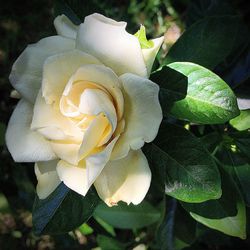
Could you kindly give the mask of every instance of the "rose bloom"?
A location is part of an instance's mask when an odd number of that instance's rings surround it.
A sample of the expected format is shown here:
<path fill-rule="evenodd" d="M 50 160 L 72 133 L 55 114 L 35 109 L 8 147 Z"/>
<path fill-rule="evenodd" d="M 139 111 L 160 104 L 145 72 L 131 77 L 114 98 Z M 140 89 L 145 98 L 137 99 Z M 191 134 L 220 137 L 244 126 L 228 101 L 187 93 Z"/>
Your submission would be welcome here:
<path fill-rule="evenodd" d="M 22 97 L 14 111 L 9 122 L 6 137 L 7 146 L 12 156 L 16 162 L 35 162 L 35 172 L 38 180 L 37 193 L 40 199 L 46 198 L 62 182 L 71 189 L 80 194 L 84 197 L 93 183 L 100 198 L 104 200 L 107 205 L 111 206 L 122 200 L 127 203 L 137 204 L 141 202 L 149 189 L 151 178 L 151 172 L 146 158 L 141 150 L 145 142 L 151 142 L 157 134 L 162 117 L 162 113 L 158 98 L 159 87 L 148 79 L 154 59 L 163 41 L 163 37 L 152 40 L 154 46 L 143 50 L 137 37 L 126 32 L 126 23 L 114 21 L 99 14 L 94 14 L 86 17 L 84 22 L 77 27 L 64 15 L 57 17 L 54 22 L 58 35 L 44 38 L 37 43 L 28 46 L 14 63 L 10 76 L 10 82 Z"/>

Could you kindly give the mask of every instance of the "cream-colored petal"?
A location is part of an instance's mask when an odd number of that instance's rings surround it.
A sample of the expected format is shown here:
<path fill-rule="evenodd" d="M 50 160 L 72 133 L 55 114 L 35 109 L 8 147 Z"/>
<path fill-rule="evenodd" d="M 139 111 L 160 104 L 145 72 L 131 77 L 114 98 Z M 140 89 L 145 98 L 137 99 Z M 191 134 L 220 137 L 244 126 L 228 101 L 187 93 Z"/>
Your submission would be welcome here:
<path fill-rule="evenodd" d="M 54 21 L 54 25 L 58 35 L 59 35 L 70 38 L 75 39 L 76 39 L 78 27 L 78 25 L 73 24 L 69 19 L 68 17 L 62 14 L 62 15 L 56 17 Z"/>
<path fill-rule="evenodd" d="M 116 128 L 117 122 L 117 118 L 116 111 L 112 102 L 109 97 L 104 91 L 97 89 L 87 89 L 81 94 L 79 109 L 81 113 L 86 114 L 93 115 L 97 115 L 101 113 L 105 114 L 112 125 L 112 132 L 114 132 Z"/>
<path fill-rule="evenodd" d="M 132 74 L 125 74 L 120 77 L 123 83 L 124 93 L 124 101 L 125 105 L 124 109 L 125 129 L 121 135 L 113 151 L 112 155 L 112 159 L 117 159 L 125 157 L 130 149 L 130 148 L 135 150 L 139 149 L 143 146 L 144 142 L 150 142 L 156 137 L 162 118 L 162 112 L 158 97 L 159 89 L 158 85 L 149 80 L 137 76 Z"/>
<path fill-rule="evenodd" d="M 136 151 L 131 150 L 125 158 L 119 160 L 113 161 L 109 161 L 101 173 L 96 180 L 94 184 L 99 196 L 109 206 L 116 205 L 119 201 L 123 201 L 128 204 L 132 203 L 136 205 L 140 203 L 144 198 L 149 188 L 151 180 L 151 172 L 146 158 L 140 149 Z"/>
<path fill-rule="evenodd" d="M 73 50 L 68 52 L 49 57 L 44 64 L 43 78 L 42 85 L 42 94 L 45 98 L 47 103 L 51 103 L 55 101 L 59 102 L 59 100 L 63 92 L 65 87 L 71 76 L 75 73 L 77 69 L 83 65 L 88 64 L 101 64 L 96 58 L 90 55 L 78 50 Z"/>
<path fill-rule="evenodd" d="M 84 160 L 80 162 L 78 166 L 68 163 L 64 161 L 59 161 L 57 166 L 57 170 L 59 177 L 64 183 L 68 187 L 81 195 L 85 196 L 90 187 L 96 179 L 108 161 L 110 157 L 112 149 L 114 145 L 118 138 L 114 138 L 112 142 L 110 142 L 104 150 L 96 154 L 91 155 Z"/>
<path fill-rule="evenodd" d="M 112 97 L 114 101 L 114 105 L 117 111 L 117 116 L 118 120 L 122 117 L 123 113 L 124 103 L 123 95 L 121 91 L 122 86 L 119 79 L 115 73 L 109 68 L 102 65 L 85 65 L 80 68 L 77 71 L 71 78 L 65 89 L 64 95 L 67 95 L 72 86 L 73 83 L 79 81 L 87 81 L 99 84 L 100 86 L 105 88 Z"/>
<path fill-rule="evenodd" d="M 30 127 L 31 122 L 33 113 L 33 106 L 22 98 L 19 102 L 12 115 L 9 122 L 6 134 L 6 143 L 9 150 L 13 158 L 17 162 L 26 162 L 47 161 L 57 158 L 53 151 L 49 142 L 45 139 L 38 133 L 31 130 Z"/>
<path fill-rule="evenodd" d="M 24 98 L 34 104 L 37 93 L 41 86 L 42 80 L 42 73 L 44 61 L 50 56 L 66 51 L 74 49 L 75 45 L 75 41 L 74 40 L 59 36 L 51 36 L 41 40 L 35 44 L 28 45 L 28 46 L 22 53 L 15 62 L 12 68 L 11 73 L 9 77 L 10 81 L 13 86 Z"/>
<path fill-rule="evenodd" d="M 140 45 L 138 39 L 134 36 L 130 34 L 125 30 L 126 26 L 126 22 L 117 22 L 111 19 L 107 18 L 102 15 L 98 14 L 93 14 L 86 17 L 83 24 L 80 25 L 79 31 L 77 35 L 76 43 L 76 47 L 91 54 L 95 56 L 99 59 L 107 66 L 113 69 L 116 74 L 121 75 L 128 72 L 133 73 L 139 75 L 143 77 L 147 77 L 147 73 L 146 66 L 142 54 Z"/>
<path fill-rule="evenodd" d="M 102 136 L 106 128 L 109 124 L 107 123 L 109 123 L 106 117 L 105 117 L 101 114 L 97 116 L 96 116 L 90 124 L 87 130 L 85 131 L 83 139 L 79 152 L 79 158 L 82 159 L 86 157 L 98 144 L 102 138 Z"/>
<path fill-rule="evenodd" d="M 56 168 L 58 160 L 52 160 L 54 161 L 41 162 L 37 162 L 35 165 L 35 172 L 37 179 L 38 183 L 36 189 L 39 199 L 44 199 L 48 197 L 57 187 L 61 182 L 57 173 Z"/>
<path fill-rule="evenodd" d="M 79 160 L 79 153 L 80 145 L 82 144 L 78 144 L 73 141 L 51 141 L 50 143 L 53 150 L 59 159 L 61 159 L 73 165 L 77 165 Z"/>
<path fill-rule="evenodd" d="M 142 52 L 144 60 L 146 64 L 148 76 L 149 78 L 151 71 L 152 67 L 156 56 L 164 40 L 164 36 L 162 36 L 162 37 L 151 40 L 154 44 L 154 46 L 152 48 L 142 49 Z"/>
<path fill-rule="evenodd" d="M 57 108 L 51 104 L 46 104 L 45 100 L 42 96 L 40 91 L 39 91 L 34 108 L 34 113 L 31 125 L 32 130 L 36 130 L 42 134 L 47 138 L 53 140 L 65 140 L 67 139 L 74 140 L 81 143 L 83 135 L 80 129 L 71 121 L 66 117 L 62 115 L 58 108 Z"/>

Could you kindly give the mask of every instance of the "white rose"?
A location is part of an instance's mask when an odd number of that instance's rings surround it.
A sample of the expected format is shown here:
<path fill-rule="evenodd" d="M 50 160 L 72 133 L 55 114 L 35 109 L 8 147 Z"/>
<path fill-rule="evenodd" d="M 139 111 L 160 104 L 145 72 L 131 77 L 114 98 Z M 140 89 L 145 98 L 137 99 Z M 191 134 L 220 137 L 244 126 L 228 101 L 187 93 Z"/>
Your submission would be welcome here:
<path fill-rule="evenodd" d="M 85 18 L 84 23 L 77 27 L 64 15 L 57 17 L 54 22 L 58 35 L 45 38 L 34 44 L 28 46 L 19 57 L 13 66 L 10 76 L 11 83 L 22 96 L 10 119 L 6 135 L 6 141 L 9 150 L 16 162 L 36 162 L 35 171 L 38 181 L 37 192 L 40 199 L 46 198 L 62 181 L 71 189 L 84 196 L 93 183 L 99 195 L 110 207 L 121 200 L 128 203 L 138 204 L 144 199 L 150 185 L 151 173 L 146 158 L 140 148 L 147 142 L 151 142 L 156 136 L 162 117 L 161 109 L 158 98 L 159 87 L 148 79 L 154 58 L 164 38 L 153 39 L 154 45 L 151 49 L 141 49 L 138 39 L 125 31 L 126 22 L 117 22 L 98 14 L 94 14 Z"/>

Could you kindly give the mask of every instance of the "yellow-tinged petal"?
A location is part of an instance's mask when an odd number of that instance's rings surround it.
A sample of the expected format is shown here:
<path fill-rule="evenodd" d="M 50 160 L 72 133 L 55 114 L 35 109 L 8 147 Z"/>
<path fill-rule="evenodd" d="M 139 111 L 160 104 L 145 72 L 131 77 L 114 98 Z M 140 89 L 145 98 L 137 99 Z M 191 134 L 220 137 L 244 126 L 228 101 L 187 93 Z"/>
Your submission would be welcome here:
<path fill-rule="evenodd" d="M 88 54 L 78 50 L 74 50 L 67 52 L 63 53 L 52 56 L 47 59 L 44 64 L 43 76 L 42 85 L 42 94 L 45 98 L 47 103 L 59 102 L 60 99 L 63 93 L 64 89 L 70 78 L 77 70 L 80 66 L 87 64 L 101 64 L 98 59 Z"/>
<path fill-rule="evenodd" d="M 37 179 L 38 183 L 36 189 L 39 199 L 44 199 L 48 197 L 56 188 L 61 182 L 57 173 L 56 168 L 58 160 L 52 160 L 54 161 L 41 162 L 37 162 L 35 165 L 35 172 Z"/>
<path fill-rule="evenodd" d="M 13 158 L 17 162 L 26 162 L 47 161 L 57 158 L 51 147 L 50 142 L 43 138 L 40 134 L 36 132 L 31 130 L 30 127 L 31 122 L 33 113 L 33 106 L 28 102 L 22 99 L 19 102 L 12 115 L 9 122 L 6 134 L 6 143 L 9 150 Z"/>
<path fill-rule="evenodd" d="M 103 169 L 106 164 L 109 160 L 112 150 L 118 138 L 118 137 L 112 140 L 104 149 L 104 150 L 98 153 L 92 155 L 79 162 L 79 164 L 77 165 L 70 164 L 64 161 L 60 160 L 57 166 L 57 170 L 60 180 L 63 181 L 66 186 L 78 193 L 85 196 L 90 187 L 96 179 Z"/>
<path fill-rule="evenodd" d="M 134 36 L 130 34 L 125 30 L 126 26 L 126 22 L 117 22 L 111 19 L 99 14 L 93 14 L 86 17 L 83 24 L 81 24 L 77 35 L 76 43 L 76 47 L 91 54 L 95 56 L 99 59 L 107 66 L 113 69 L 117 75 L 121 75 L 130 72 L 139 75 L 143 77 L 147 77 L 147 72 L 145 63 L 142 54 L 140 45 L 138 39 Z"/>
<path fill-rule="evenodd" d="M 81 94 L 79 109 L 81 113 L 86 114 L 93 115 L 97 115 L 101 113 L 105 114 L 112 126 L 112 132 L 114 132 L 116 128 L 117 122 L 117 117 L 115 108 L 112 102 L 109 97 L 104 91 L 97 89 L 87 89 Z"/>
<path fill-rule="evenodd" d="M 45 61 L 48 57 L 56 54 L 74 49 L 75 45 L 75 41 L 71 39 L 59 36 L 52 36 L 40 40 L 40 41 L 34 44 L 29 45 L 22 53 L 15 62 L 12 68 L 11 73 L 9 77 L 10 81 L 13 86 L 24 98 L 32 103 L 34 103 L 37 94 L 41 86 L 42 78 L 43 65 Z"/>
<path fill-rule="evenodd" d="M 121 81 L 122 79 L 124 94 L 124 104 L 125 102 L 124 113 L 125 127 L 124 131 L 117 142 L 113 151 L 111 159 L 113 160 L 122 158 L 126 156 L 130 149 L 136 150 L 141 148 L 145 142 L 150 142 L 156 137 L 162 118 L 162 112 L 158 97 L 159 89 L 158 85 L 147 79 L 131 74 L 125 74 L 120 77 Z"/>
<path fill-rule="evenodd" d="M 68 84 L 65 89 L 64 95 L 67 95 L 70 91 L 74 82 L 83 81 L 87 81 L 93 83 L 95 83 L 106 89 L 113 99 L 114 103 L 114 107 L 116 108 L 118 121 L 122 117 L 123 113 L 124 105 L 123 93 L 122 95 L 121 88 L 122 86 L 119 79 L 115 73 L 109 68 L 102 65 L 85 65 L 80 68 L 77 71 L 71 78 Z"/>
<path fill-rule="evenodd" d="M 57 16 L 54 21 L 54 25 L 58 35 L 59 35 L 70 38 L 75 39 L 76 39 L 77 34 L 78 26 L 74 24 L 70 21 L 68 17 L 62 14 L 62 15 Z"/>
<path fill-rule="evenodd" d="M 125 158 L 119 160 L 113 161 L 109 161 L 101 173 L 96 180 L 94 184 L 100 198 L 109 206 L 116 205 L 119 201 L 123 201 L 128 204 L 132 203 L 136 205 L 140 203 L 144 198 L 149 188 L 151 180 L 151 172 L 147 160 L 145 156 L 141 150 L 134 151 L 130 150 L 128 154 Z"/>
<path fill-rule="evenodd" d="M 106 128 L 109 124 L 109 122 L 107 118 L 102 115 L 104 114 L 100 114 L 93 119 L 88 128 L 84 133 L 83 141 L 82 142 L 79 152 L 79 158 L 82 159 L 89 155 L 92 150 L 96 147 L 97 147 L 99 143 L 102 139 L 103 138 L 103 134 Z"/>

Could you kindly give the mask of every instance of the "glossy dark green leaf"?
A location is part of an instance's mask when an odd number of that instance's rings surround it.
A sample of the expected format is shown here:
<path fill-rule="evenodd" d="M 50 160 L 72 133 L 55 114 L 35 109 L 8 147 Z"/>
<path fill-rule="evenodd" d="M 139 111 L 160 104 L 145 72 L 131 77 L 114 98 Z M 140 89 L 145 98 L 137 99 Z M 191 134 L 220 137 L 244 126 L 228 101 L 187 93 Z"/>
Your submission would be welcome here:
<path fill-rule="evenodd" d="M 191 62 L 199 64 L 210 69 L 212 69 L 220 63 L 230 54 L 233 49 L 235 45 L 235 39 L 238 33 L 241 29 L 242 22 L 240 17 L 236 16 L 220 16 L 218 17 L 214 16 L 205 18 L 195 23 L 189 28 L 185 32 L 171 48 L 166 58 L 163 63 L 164 66 L 172 62 Z"/>
<path fill-rule="evenodd" d="M 109 207 L 103 203 L 99 204 L 95 211 L 95 216 L 97 216 L 109 224 L 116 228 L 129 229 L 141 228 L 147 226 L 156 222 L 160 219 L 160 212 L 149 203 L 146 201 L 144 201 L 138 205 L 131 205 L 133 204 L 128 205 L 120 202 L 117 206 Z"/>
<path fill-rule="evenodd" d="M 245 239 L 246 235 L 246 216 L 245 205 L 240 192 L 238 188 L 231 177 L 224 171 L 222 171 L 222 195 L 220 199 L 207 201 L 203 203 L 198 204 L 182 203 L 183 207 L 187 210 L 194 219 L 203 224 L 213 229 L 215 229 L 229 235 Z"/>
<path fill-rule="evenodd" d="M 159 70 L 152 73 L 150 77 L 151 80 L 156 83 L 160 86 L 160 90 L 159 97 L 162 109 L 163 109 L 163 113 L 166 114 L 170 111 L 174 103 L 175 102 L 179 100 L 184 99 L 187 93 L 187 88 L 188 84 L 187 77 L 184 75 L 175 70 L 168 67 L 169 66 L 164 66 Z"/>
<path fill-rule="evenodd" d="M 175 116 L 180 119 L 188 120 L 192 122 L 200 123 L 205 124 L 213 124 L 224 123 L 240 114 L 237 104 L 236 98 L 233 92 L 227 84 L 219 77 L 215 74 L 209 70 L 199 65 L 193 63 L 183 62 L 177 62 L 169 65 L 168 66 L 178 71 L 188 77 L 188 85 L 187 94 L 185 99 L 175 102 L 170 112 Z"/>
<path fill-rule="evenodd" d="M 152 146 L 152 164 L 161 166 L 162 170 L 162 175 L 166 172 L 165 181 L 165 193 L 185 202 L 202 202 L 211 199 L 218 199 L 221 195 L 221 188 L 220 175 L 216 165 L 209 153 L 204 147 L 202 143 L 197 138 L 184 128 L 163 122 L 158 134 Z"/>
<path fill-rule="evenodd" d="M 222 140 L 222 135 L 217 132 L 212 132 L 210 133 L 209 133 L 200 138 L 200 140 L 204 147 L 211 153 L 215 152 L 217 149 L 217 147 L 219 147 Z"/>
<path fill-rule="evenodd" d="M 99 202 L 97 195 L 93 190 L 89 190 L 86 196 L 84 197 L 78 194 L 71 190 L 62 183 L 61 183 L 52 194 L 45 199 L 41 200 L 37 197 L 36 197 L 33 208 L 33 230 L 36 235 L 47 234 L 56 234 L 65 233 L 70 231 L 78 227 L 88 220 L 92 215 L 95 209 Z"/>
<path fill-rule="evenodd" d="M 229 1 L 221 0 L 191 0 L 187 11 L 187 20 L 186 22 L 187 26 L 191 26 L 194 23 L 206 17 L 213 16 L 220 16 L 231 15 L 235 14 L 235 10 L 229 3 Z"/>
<path fill-rule="evenodd" d="M 247 206 L 250 206 L 250 171 L 250 164 L 246 164 L 239 166 L 235 166 L 234 168 L 235 172 L 240 184 L 240 187 L 242 191 L 244 198 L 245 201 Z"/>

